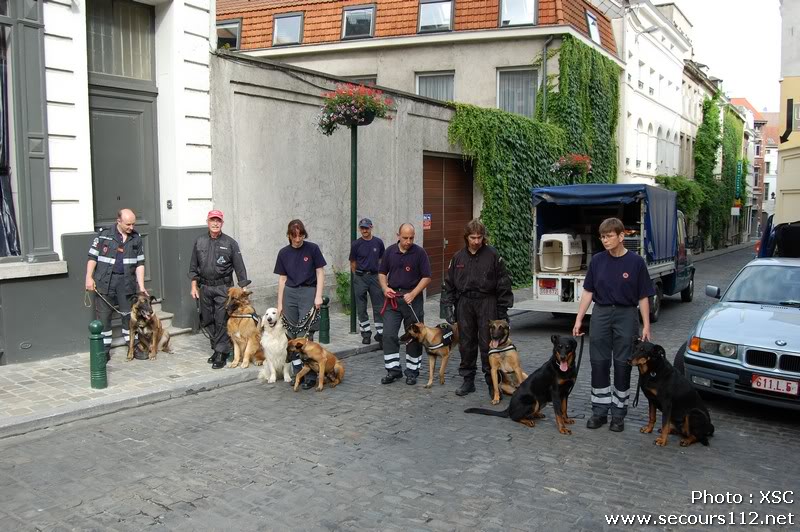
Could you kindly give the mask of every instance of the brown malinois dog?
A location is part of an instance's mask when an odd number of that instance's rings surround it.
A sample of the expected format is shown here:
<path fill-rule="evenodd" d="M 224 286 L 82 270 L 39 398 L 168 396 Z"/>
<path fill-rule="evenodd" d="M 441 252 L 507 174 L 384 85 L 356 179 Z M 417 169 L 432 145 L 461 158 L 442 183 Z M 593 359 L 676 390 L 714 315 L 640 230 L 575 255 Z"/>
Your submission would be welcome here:
<path fill-rule="evenodd" d="M 490 320 L 488 325 L 489 329 L 489 353 L 488 357 L 493 388 L 493 396 L 491 401 L 492 405 L 500 403 L 500 392 L 511 396 L 528 376 L 521 368 L 518 351 L 510 339 L 510 328 L 508 322 L 504 320 Z"/>
<path fill-rule="evenodd" d="M 344 365 L 335 355 L 318 344 L 305 338 L 297 338 L 288 341 L 286 363 L 290 363 L 298 358 L 303 362 L 303 366 L 296 376 L 293 390 L 297 392 L 301 381 L 310 370 L 318 374 L 316 391 L 322 391 L 326 378 L 332 388 L 341 383 L 345 373 Z"/>
<path fill-rule="evenodd" d="M 457 324 L 452 325 L 452 334 L 448 336 L 448 329 L 442 326 L 428 327 L 422 322 L 412 324 L 404 335 L 399 338 L 401 342 L 417 341 L 424 347 L 429 357 L 429 365 L 430 373 L 428 381 L 424 388 L 432 387 L 434 377 L 436 358 L 441 358 L 441 362 L 439 372 L 439 381 L 442 386 L 445 382 L 445 371 L 450 355 L 451 349 L 459 343 L 458 328 Z"/>
<path fill-rule="evenodd" d="M 168 353 L 172 352 L 169 346 L 170 336 L 168 331 L 164 330 L 160 320 L 152 308 L 152 303 L 156 300 L 155 296 L 150 296 L 143 292 L 139 292 L 131 298 L 132 302 L 129 325 L 129 332 L 130 336 L 127 360 L 132 360 L 136 352 L 148 353 L 148 360 L 155 360 L 158 350 Z"/>

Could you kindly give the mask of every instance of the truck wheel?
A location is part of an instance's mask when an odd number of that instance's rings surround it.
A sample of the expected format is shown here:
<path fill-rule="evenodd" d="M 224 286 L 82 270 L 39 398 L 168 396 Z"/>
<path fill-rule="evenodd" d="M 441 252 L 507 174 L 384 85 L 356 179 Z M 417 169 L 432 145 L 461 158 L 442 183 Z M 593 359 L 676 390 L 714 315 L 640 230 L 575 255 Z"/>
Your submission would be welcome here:
<path fill-rule="evenodd" d="M 684 302 L 690 302 L 693 300 L 694 286 L 694 280 L 692 276 L 687 287 L 681 291 L 681 300 Z"/>
<path fill-rule="evenodd" d="M 663 289 L 661 284 L 657 283 L 655 288 L 656 294 L 651 298 L 650 305 L 650 323 L 656 323 L 660 317 L 661 307 L 663 296 Z"/>
<path fill-rule="evenodd" d="M 673 363 L 674 368 L 682 375 L 685 375 L 685 356 L 684 356 L 687 346 L 686 341 L 679 349 L 676 354 Z"/>

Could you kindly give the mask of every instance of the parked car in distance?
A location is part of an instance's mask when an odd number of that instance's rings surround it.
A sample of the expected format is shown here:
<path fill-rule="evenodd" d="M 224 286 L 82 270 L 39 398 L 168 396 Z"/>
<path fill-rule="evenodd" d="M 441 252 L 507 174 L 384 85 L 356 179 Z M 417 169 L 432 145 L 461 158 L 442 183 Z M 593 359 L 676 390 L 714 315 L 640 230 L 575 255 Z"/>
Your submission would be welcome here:
<path fill-rule="evenodd" d="M 757 258 L 746 265 L 736 276 L 723 295 L 717 286 L 706 286 L 706 295 L 721 299 L 704 313 L 675 357 L 675 367 L 685 375 L 698 390 L 768 405 L 800 410 L 800 258 Z"/>

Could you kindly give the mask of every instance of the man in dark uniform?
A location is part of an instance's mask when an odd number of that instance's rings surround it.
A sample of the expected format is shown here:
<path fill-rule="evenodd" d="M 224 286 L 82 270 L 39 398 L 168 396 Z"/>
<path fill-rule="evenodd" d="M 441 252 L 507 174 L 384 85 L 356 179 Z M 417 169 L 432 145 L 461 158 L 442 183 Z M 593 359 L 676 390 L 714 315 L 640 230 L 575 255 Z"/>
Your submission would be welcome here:
<path fill-rule="evenodd" d="M 118 212 L 115 226 L 100 231 L 90 247 L 85 280 L 86 291 L 95 291 L 100 297 L 95 298 L 96 317 L 104 324 L 102 333 L 107 362 L 110 358 L 110 351 L 112 340 L 112 331 L 111 322 L 113 309 L 108 303 L 115 305 L 119 312 L 126 313 L 130 310 L 130 296 L 136 293 L 137 285 L 139 291 L 146 293 L 144 282 L 144 256 L 142 240 L 134 228 L 136 220 L 135 213 L 129 209 L 123 209 Z M 122 332 L 125 342 L 129 342 L 128 317 L 122 316 Z"/>
<path fill-rule="evenodd" d="M 375 341 L 381 344 L 383 335 L 383 316 L 379 313 L 384 300 L 378 277 L 378 269 L 385 250 L 383 240 L 372 235 L 373 222 L 368 218 L 364 218 L 358 223 L 362 237 L 352 243 L 349 257 L 351 270 L 354 274 L 354 288 L 359 325 L 361 334 L 363 339 L 362 343 L 366 345 L 371 342 L 371 331 L 368 313 L 368 307 L 367 294 L 371 300 L 376 332 Z"/>
<path fill-rule="evenodd" d="M 590 331 L 591 394 L 592 415 L 587 422 L 587 428 L 596 429 L 607 423 L 608 412 L 613 416 L 608 430 L 622 433 L 630 394 L 631 367 L 627 362 L 631 356 L 634 338 L 639 334 L 639 318 L 636 311 L 641 315 L 643 341 L 650 341 L 649 298 L 656 293 L 644 259 L 636 253 L 628 251 L 624 245 L 624 226 L 621 220 L 612 217 L 603 221 L 599 228 L 600 239 L 606 251 L 593 255 L 583 285 L 583 290 L 578 313 L 573 328 L 573 336 L 582 336 L 582 321 L 590 306 L 594 302 Z M 610 374 L 612 367 L 614 377 L 612 385 Z"/>
<path fill-rule="evenodd" d="M 459 373 L 465 380 L 455 393 L 461 397 L 475 391 L 474 385 L 478 350 L 480 350 L 482 371 L 491 397 L 493 392 L 488 359 L 489 343 L 488 320 L 508 319 L 508 309 L 514 305 L 511 279 L 497 250 L 486 243 L 486 227 L 477 219 L 473 219 L 465 228 L 464 238 L 466 246 L 455 254 L 449 265 L 441 302 L 446 311 L 448 322 L 452 323 L 457 320 L 459 331 L 459 348 L 461 359 Z"/>
<path fill-rule="evenodd" d="M 208 360 L 214 370 L 224 367 L 227 358 L 232 349 L 232 344 L 227 332 L 227 312 L 225 306 L 228 288 L 233 286 L 233 273 L 235 272 L 240 288 L 250 285 L 238 243 L 232 238 L 222 233 L 223 213 L 218 210 L 211 210 L 207 216 L 208 234 L 198 237 L 193 247 L 189 273 L 191 280 L 191 296 L 195 299 L 200 299 L 200 313 L 201 327 L 208 328 L 213 354 Z"/>
<path fill-rule="evenodd" d="M 390 246 L 385 253 L 379 269 L 379 281 L 385 297 L 384 332 L 383 347 L 385 368 L 388 374 L 381 379 L 382 384 L 392 383 L 403 375 L 400 365 L 399 346 L 399 331 L 402 324 L 406 330 L 412 323 L 424 321 L 424 302 L 423 291 L 431 281 L 432 274 L 429 259 L 424 249 L 414 243 L 415 231 L 413 225 L 406 223 L 400 226 L 398 233 L 398 242 Z M 413 340 L 406 348 L 406 384 L 415 385 L 418 378 L 422 352 L 422 346 Z"/>

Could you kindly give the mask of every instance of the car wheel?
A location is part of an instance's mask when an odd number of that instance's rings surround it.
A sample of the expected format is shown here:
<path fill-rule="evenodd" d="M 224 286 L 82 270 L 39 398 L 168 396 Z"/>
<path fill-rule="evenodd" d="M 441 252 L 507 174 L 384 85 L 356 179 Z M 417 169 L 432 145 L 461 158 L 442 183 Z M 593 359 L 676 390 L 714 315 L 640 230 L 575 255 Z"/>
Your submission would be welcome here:
<path fill-rule="evenodd" d="M 650 323 L 656 323 L 660 317 L 661 307 L 663 296 L 663 289 L 661 284 L 657 282 L 655 289 L 656 293 L 650 300 Z"/>
<path fill-rule="evenodd" d="M 685 353 L 687 346 L 686 341 L 679 349 L 674 357 L 673 366 L 680 374 L 685 375 Z"/>
<path fill-rule="evenodd" d="M 687 287 L 681 291 L 681 298 L 683 302 L 690 302 L 693 300 L 694 286 L 694 280 L 692 276 Z"/>

